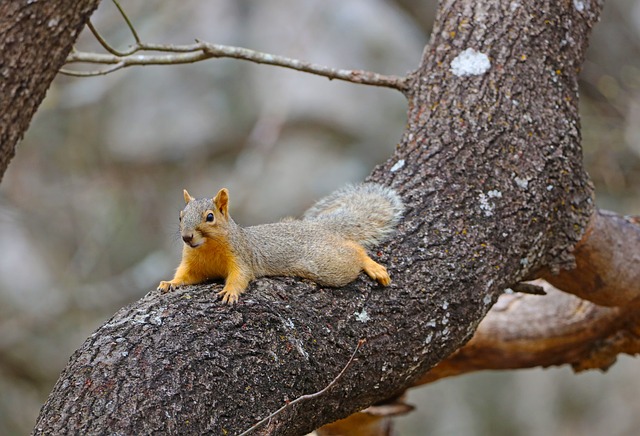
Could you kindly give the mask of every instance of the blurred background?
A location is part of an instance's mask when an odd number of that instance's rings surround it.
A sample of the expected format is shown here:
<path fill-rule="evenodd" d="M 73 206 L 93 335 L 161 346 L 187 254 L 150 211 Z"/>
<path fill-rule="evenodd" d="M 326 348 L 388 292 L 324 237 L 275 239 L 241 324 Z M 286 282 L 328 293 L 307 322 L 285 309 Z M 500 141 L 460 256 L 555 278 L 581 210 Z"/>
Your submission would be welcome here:
<path fill-rule="evenodd" d="M 119 308 L 137 299 L 171 275 L 181 256 L 176 226 L 184 187 L 194 196 L 211 196 L 224 185 L 231 190 L 231 213 L 242 226 L 298 214 L 319 197 L 347 182 L 360 180 L 391 153 L 404 128 L 406 103 L 400 92 L 333 81 L 301 73 L 233 60 L 212 60 L 192 65 L 132 68 L 95 78 L 57 77 L 0 185 L 0 435 L 18 435 L 30 433 L 40 408 L 72 352 Z M 211 42 L 242 46 L 337 67 L 401 75 L 417 67 L 432 24 L 436 1 L 392 0 L 289 0 L 141 1 L 121 0 L 143 41 L 189 45 L 196 38 Z M 411 391 L 409 400 L 418 410 L 396 422 L 401 435 L 636 435 L 640 428 L 640 396 L 639 359 L 624 357 L 606 373 L 573 374 L 569 368 L 471 374 Z M 609 1 L 595 32 L 581 82 L 581 112 L 586 164 L 596 186 L 598 205 L 623 213 L 640 215 L 640 1 Z M 115 47 L 126 48 L 133 39 L 113 4 L 105 0 L 94 17 L 94 24 Z M 103 51 L 86 30 L 77 45 L 80 50 Z"/>

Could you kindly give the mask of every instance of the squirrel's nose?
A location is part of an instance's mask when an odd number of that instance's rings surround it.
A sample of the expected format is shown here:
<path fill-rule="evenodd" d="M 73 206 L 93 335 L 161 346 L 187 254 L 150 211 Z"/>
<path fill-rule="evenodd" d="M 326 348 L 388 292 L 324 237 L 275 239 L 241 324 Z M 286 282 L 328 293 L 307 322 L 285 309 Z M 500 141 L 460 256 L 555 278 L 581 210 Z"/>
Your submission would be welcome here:
<path fill-rule="evenodd" d="M 182 238 L 185 243 L 190 243 L 193 239 L 193 234 L 184 234 L 183 233 Z"/>

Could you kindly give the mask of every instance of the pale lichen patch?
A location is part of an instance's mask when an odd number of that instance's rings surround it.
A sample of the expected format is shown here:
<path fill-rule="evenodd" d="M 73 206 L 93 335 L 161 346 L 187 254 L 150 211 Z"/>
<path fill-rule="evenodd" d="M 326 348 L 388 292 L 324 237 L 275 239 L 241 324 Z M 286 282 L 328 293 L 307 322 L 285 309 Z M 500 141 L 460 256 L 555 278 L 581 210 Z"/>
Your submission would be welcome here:
<path fill-rule="evenodd" d="M 472 48 L 468 48 L 460 53 L 452 60 L 450 70 L 453 74 L 460 77 L 476 75 L 481 75 L 485 73 L 490 69 L 491 65 L 489 58 L 486 54 L 477 51 Z"/>

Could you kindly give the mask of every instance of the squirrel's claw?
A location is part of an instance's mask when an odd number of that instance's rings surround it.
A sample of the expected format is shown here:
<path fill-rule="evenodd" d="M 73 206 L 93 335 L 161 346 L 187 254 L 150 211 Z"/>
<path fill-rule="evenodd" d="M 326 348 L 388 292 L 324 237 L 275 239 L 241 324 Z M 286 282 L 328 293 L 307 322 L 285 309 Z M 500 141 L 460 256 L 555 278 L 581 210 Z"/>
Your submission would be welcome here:
<path fill-rule="evenodd" d="M 222 302 L 225 304 L 233 304 L 237 303 L 239 298 L 240 292 L 234 290 L 226 289 L 226 288 L 216 294 L 222 297 Z"/>
<path fill-rule="evenodd" d="M 163 293 L 170 292 L 176 289 L 176 287 L 169 281 L 161 281 L 157 288 L 157 290 L 163 292 Z"/>

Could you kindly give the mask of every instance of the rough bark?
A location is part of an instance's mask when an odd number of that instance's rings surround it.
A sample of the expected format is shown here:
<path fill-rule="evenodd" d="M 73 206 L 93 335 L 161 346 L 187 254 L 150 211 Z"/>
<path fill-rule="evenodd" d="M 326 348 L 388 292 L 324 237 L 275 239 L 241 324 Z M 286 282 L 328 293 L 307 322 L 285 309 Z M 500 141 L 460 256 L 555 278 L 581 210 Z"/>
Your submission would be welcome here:
<path fill-rule="evenodd" d="M 578 123 L 576 75 L 584 55 L 590 30 L 600 11 L 600 2 L 545 2 L 469 1 L 442 2 L 432 37 L 409 93 L 408 127 L 393 157 L 373 172 L 370 179 L 396 187 L 408 206 L 397 237 L 379 249 L 378 258 L 389 267 L 394 282 L 389 288 L 379 288 L 363 278 L 341 289 L 323 289 L 310 282 L 292 279 L 261 279 L 252 284 L 238 306 L 228 307 L 214 300 L 220 285 L 194 286 L 164 296 L 153 292 L 120 312 L 94 333 L 72 357 L 41 412 L 34 434 L 84 433 L 238 434 L 292 399 L 324 389 L 344 367 L 360 338 L 368 340 L 344 375 L 325 393 L 290 407 L 256 430 L 256 434 L 301 434 L 400 392 L 466 341 L 503 289 L 545 266 L 555 271 L 573 265 L 571 250 L 580 237 L 592 212 L 591 189 L 582 165 Z M 450 70 L 451 61 L 467 47 L 489 55 L 492 67 L 483 75 L 458 77 Z"/>
<path fill-rule="evenodd" d="M 540 280 L 537 284 L 545 288 L 547 295 L 503 294 L 479 325 L 471 340 L 420 378 L 414 382 L 412 388 L 442 379 L 480 370 L 505 370 L 570 364 L 575 371 L 594 369 L 606 370 L 614 364 L 620 352 L 632 355 L 640 354 L 640 313 L 637 305 L 626 304 L 619 307 L 603 307 L 561 291 Z M 393 398 L 388 401 L 368 408 L 345 419 L 324 426 L 317 431 L 319 436 L 355 436 L 361 434 L 372 436 L 387 436 L 394 416 L 406 413 L 412 409 L 400 399 Z M 637 291 L 640 284 L 636 283 L 633 288 Z"/>
<path fill-rule="evenodd" d="M 607 370 L 622 352 L 631 355 L 640 354 L 640 280 L 637 266 L 640 259 L 640 219 L 636 217 L 623 217 L 610 212 L 596 211 L 592 216 L 586 231 L 575 249 L 576 269 L 562 271 L 556 275 L 547 273 L 550 279 L 581 298 L 563 292 L 541 279 L 534 284 L 545 289 L 546 295 L 503 294 L 482 321 L 470 341 L 413 383 L 412 388 L 445 378 L 482 370 L 498 370 L 553 366 L 570 364 L 576 372 L 592 369 Z M 354 436 L 361 434 L 386 436 L 391 428 L 393 417 L 411 410 L 400 398 L 392 398 L 317 430 L 318 435 L 325 436 L 335 435 Z"/>
<path fill-rule="evenodd" d="M 51 82 L 64 62 L 77 36 L 98 4 L 100 0 L 60 0 L 50 1 L 23 0 L 0 2 L 0 181 L 3 176 L 11 159 L 15 154 L 15 148 L 28 126 L 33 115 L 43 99 Z"/>

